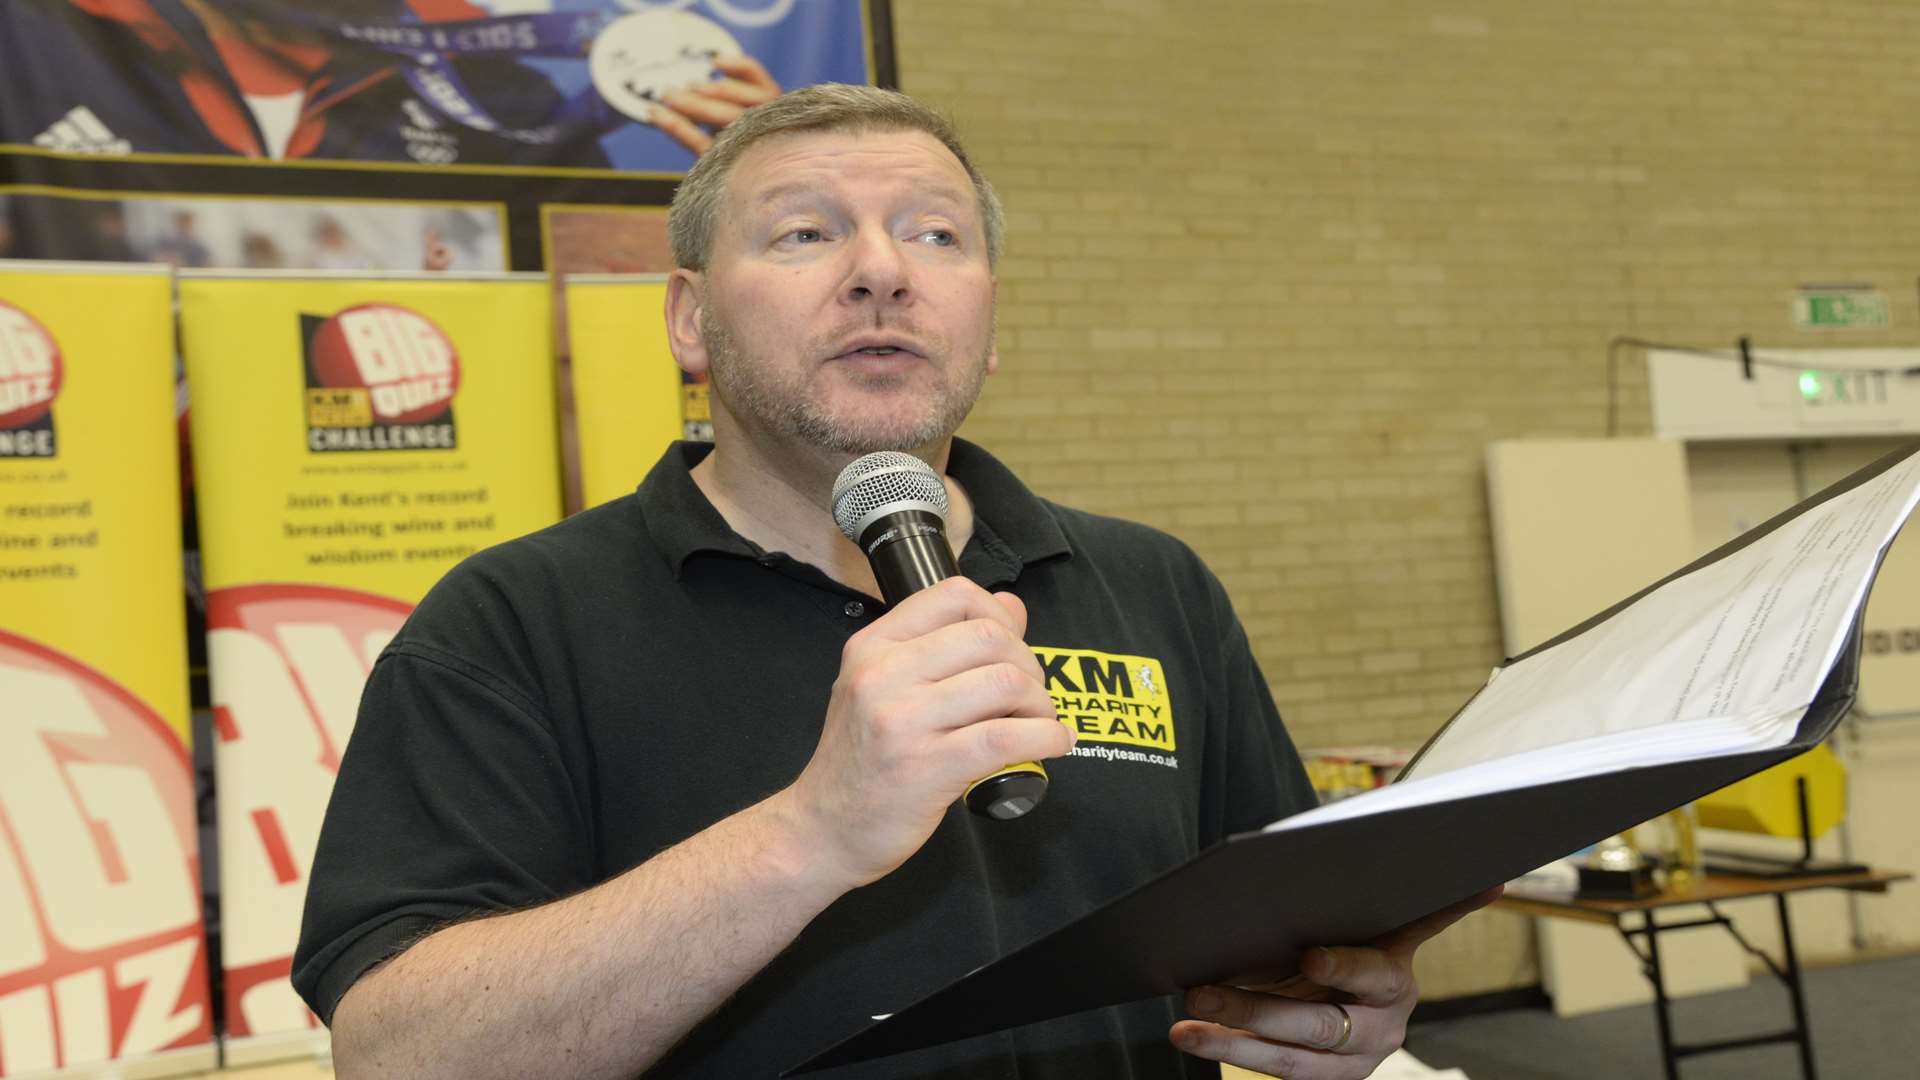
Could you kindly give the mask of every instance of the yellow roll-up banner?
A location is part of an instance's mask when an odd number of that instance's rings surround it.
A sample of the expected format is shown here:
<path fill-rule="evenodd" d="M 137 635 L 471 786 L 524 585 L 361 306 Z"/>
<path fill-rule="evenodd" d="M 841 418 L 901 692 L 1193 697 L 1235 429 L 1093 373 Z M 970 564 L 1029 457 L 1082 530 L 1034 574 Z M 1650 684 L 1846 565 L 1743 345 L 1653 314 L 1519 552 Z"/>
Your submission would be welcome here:
<path fill-rule="evenodd" d="M 705 383 L 684 383 L 669 348 L 663 315 L 666 290 L 664 275 L 570 275 L 564 282 L 583 504 L 590 507 L 632 491 L 670 443 L 691 428 L 709 430 Z"/>
<path fill-rule="evenodd" d="M 208 597 L 208 653 L 215 728 L 227 1031 L 240 1036 L 299 1031 L 316 1023 L 287 980 L 318 830 L 367 672 L 414 604 L 443 573 L 474 551 L 556 522 L 561 502 L 553 381 L 550 296 L 544 275 L 346 277 L 188 274 L 180 279 L 181 332 L 188 374 L 199 527 Z"/>
<path fill-rule="evenodd" d="M 170 277 L 156 268 L 0 262 L 0 1076 L 75 1066 L 206 1044 L 213 1036 L 191 766 Z"/>

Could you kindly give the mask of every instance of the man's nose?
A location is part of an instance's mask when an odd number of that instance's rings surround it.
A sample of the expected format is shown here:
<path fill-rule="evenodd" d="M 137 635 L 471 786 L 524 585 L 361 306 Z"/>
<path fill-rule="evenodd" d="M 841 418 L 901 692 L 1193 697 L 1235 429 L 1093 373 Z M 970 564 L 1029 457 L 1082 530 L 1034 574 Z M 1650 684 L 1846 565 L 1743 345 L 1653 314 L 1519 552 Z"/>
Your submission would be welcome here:
<path fill-rule="evenodd" d="M 904 302 L 910 298 L 910 268 L 897 240 L 888 231 L 874 230 L 857 236 L 850 245 L 848 275 L 844 297 L 851 302 L 864 302 L 875 299 L 895 303 Z"/>

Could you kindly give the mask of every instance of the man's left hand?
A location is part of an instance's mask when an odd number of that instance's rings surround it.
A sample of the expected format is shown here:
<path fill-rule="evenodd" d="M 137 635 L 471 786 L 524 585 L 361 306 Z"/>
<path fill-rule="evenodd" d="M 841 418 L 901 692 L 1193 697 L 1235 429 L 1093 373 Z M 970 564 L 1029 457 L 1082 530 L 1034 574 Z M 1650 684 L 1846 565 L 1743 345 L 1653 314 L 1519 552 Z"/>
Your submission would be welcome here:
<path fill-rule="evenodd" d="M 1169 1035 L 1176 1046 L 1190 1054 L 1291 1080 L 1355 1080 L 1366 1076 L 1403 1044 L 1407 1019 L 1418 999 L 1412 960 L 1419 946 L 1464 916 L 1500 897 L 1501 886 L 1404 926 L 1364 947 L 1318 948 L 1308 950 L 1301 962 L 1302 975 L 1332 994 L 1326 1002 L 1230 987 L 1205 986 L 1187 992 L 1186 1009 L 1198 1019 L 1176 1022 Z"/>

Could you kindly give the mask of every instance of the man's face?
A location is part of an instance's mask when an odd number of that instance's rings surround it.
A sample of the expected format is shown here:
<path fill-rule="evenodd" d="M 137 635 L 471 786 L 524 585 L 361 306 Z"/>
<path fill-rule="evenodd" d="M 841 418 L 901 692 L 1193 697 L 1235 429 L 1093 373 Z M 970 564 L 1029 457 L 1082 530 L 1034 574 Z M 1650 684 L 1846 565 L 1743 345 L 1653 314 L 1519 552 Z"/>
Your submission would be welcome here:
<path fill-rule="evenodd" d="M 849 454 L 930 447 L 951 436 L 978 397 L 983 379 L 997 363 L 993 343 L 994 284 L 977 197 L 962 165 L 939 141 L 921 132 L 827 133 L 780 135 L 750 148 L 733 167 L 700 292 L 699 332 L 713 389 L 725 410 L 748 436 Z"/>

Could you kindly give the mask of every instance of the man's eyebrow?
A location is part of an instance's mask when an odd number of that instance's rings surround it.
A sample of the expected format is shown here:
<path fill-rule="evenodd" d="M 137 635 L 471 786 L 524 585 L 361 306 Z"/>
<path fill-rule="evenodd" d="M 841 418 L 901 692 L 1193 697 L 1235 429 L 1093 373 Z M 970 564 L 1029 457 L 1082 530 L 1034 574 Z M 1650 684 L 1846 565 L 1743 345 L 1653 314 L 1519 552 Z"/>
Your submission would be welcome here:
<path fill-rule="evenodd" d="M 936 184 L 920 190 L 923 195 L 951 203 L 957 207 L 966 207 L 974 202 L 973 190 L 945 184 Z"/>
<path fill-rule="evenodd" d="M 757 209 L 804 198 L 832 198 L 832 193 L 828 186 L 810 180 L 793 180 L 775 184 L 756 195 L 751 204 Z M 968 206 L 973 200 L 972 190 L 937 182 L 917 190 L 917 195 L 950 203 L 958 207 Z"/>
<path fill-rule="evenodd" d="M 825 194 L 825 187 L 812 181 L 795 180 L 776 184 L 760 193 L 754 200 L 755 206 L 764 206 L 805 196 L 820 196 Z"/>

